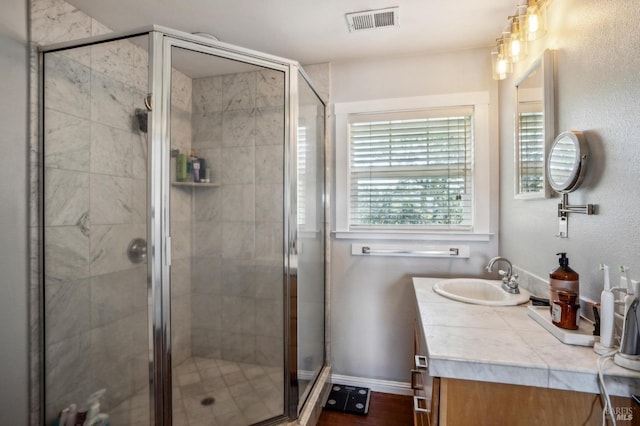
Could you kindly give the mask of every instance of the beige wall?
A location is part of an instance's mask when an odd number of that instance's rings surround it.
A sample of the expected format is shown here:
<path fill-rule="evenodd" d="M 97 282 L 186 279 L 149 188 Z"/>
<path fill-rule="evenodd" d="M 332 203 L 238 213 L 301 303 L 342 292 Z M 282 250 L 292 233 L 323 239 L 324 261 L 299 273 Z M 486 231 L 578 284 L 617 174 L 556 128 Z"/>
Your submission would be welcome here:
<path fill-rule="evenodd" d="M 28 61 L 27 32 L 27 3 L 23 0 L 10 0 L 3 3 L 0 18 L 0 83 L 0 145 L 3 151 L 0 157 L 0 288 L 0 354 L 0 424 L 28 425 L 28 305 L 27 301 L 28 289 L 28 167 Z"/>
<path fill-rule="evenodd" d="M 535 43 L 527 62 L 516 69 L 512 77 L 500 83 L 501 222 L 500 227 L 502 252 L 521 268 L 544 279 L 557 263 L 555 252 L 567 251 L 571 265 L 581 276 L 581 296 L 598 299 L 603 283 L 597 266 L 603 262 L 611 266 L 611 271 L 617 271 L 617 266 L 624 264 L 631 267 L 631 277 L 640 277 L 638 262 L 640 243 L 638 231 L 640 202 L 637 185 L 640 180 L 640 162 L 638 104 L 640 96 L 640 33 L 637 27 L 640 17 L 636 2 L 629 0 L 598 1 L 592 0 L 555 0 L 549 11 L 551 25 L 547 37 Z M 598 203 L 598 214 L 594 216 L 572 214 L 569 218 L 569 238 L 561 239 L 554 236 L 558 231 L 556 212 L 558 197 L 542 200 L 515 200 L 513 194 L 514 167 L 513 152 L 514 83 L 545 47 L 557 49 L 556 113 L 557 133 L 566 130 L 584 131 L 591 152 L 586 179 L 582 188 L 569 195 L 571 204 Z M 617 283 L 618 273 L 612 272 L 612 279 Z"/>
<path fill-rule="evenodd" d="M 490 225 L 495 233 L 488 242 L 463 242 L 471 247 L 470 259 L 437 259 L 401 257 L 367 257 L 351 255 L 351 244 L 364 241 L 332 238 L 330 250 L 331 274 L 331 316 L 330 329 L 331 361 L 334 374 L 349 376 L 366 387 L 370 379 L 388 381 L 388 391 L 402 391 L 402 383 L 408 383 L 413 355 L 413 329 L 414 307 L 411 276 L 451 277 L 456 276 L 483 276 L 488 259 L 498 254 L 497 215 Z M 497 125 L 497 84 L 492 80 L 490 72 L 490 57 L 488 48 L 447 53 L 405 57 L 377 58 L 331 64 L 331 98 L 334 103 L 467 92 L 489 92 L 491 161 L 493 170 L 498 166 Z M 489 202 L 497 208 L 498 187 L 496 175 Z M 329 199 L 333 201 L 336 193 L 334 182 Z"/>
<path fill-rule="evenodd" d="M 470 50 L 438 54 L 364 59 L 332 63 L 331 89 L 332 103 L 366 100 L 479 91 L 497 90 L 495 83 L 491 80 L 490 69 L 490 56 L 485 49 L 470 49 Z"/>

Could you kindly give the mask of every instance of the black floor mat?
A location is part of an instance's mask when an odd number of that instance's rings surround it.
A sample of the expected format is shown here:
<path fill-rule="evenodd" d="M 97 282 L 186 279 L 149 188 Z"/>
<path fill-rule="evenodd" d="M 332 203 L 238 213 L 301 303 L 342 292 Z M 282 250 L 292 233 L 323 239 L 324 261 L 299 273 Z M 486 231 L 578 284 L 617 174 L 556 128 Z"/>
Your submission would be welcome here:
<path fill-rule="evenodd" d="M 370 397 L 370 390 L 366 388 L 334 384 L 327 400 L 325 404 L 324 409 L 362 415 L 366 415 L 368 412 Z"/>

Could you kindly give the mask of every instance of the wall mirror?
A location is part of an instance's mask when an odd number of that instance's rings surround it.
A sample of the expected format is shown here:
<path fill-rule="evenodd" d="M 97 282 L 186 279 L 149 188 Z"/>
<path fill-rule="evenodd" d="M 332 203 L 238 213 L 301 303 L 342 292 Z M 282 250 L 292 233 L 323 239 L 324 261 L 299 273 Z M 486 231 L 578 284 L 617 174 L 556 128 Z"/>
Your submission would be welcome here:
<path fill-rule="evenodd" d="M 534 62 L 521 79 L 516 83 L 515 134 L 515 197 L 524 199 L 549 197 L 549 191 L 546 181 L 546 175 L 545 162 L 547 151 L 555 134 L 554 89 L 554 52 L 550 50 L 545 50 L 542 56 Z"/>
<path fill-rule="evenodd" d="M 554 141 L 549 153 L 547 165 L 547 175 L 550 186 L 556 191 L 561 193 L 570 192 L 577 190 L 584 178 L 588 156 L 588 148 L 584 137 L 581 132 L 567 131 L 560 134 Z"/>

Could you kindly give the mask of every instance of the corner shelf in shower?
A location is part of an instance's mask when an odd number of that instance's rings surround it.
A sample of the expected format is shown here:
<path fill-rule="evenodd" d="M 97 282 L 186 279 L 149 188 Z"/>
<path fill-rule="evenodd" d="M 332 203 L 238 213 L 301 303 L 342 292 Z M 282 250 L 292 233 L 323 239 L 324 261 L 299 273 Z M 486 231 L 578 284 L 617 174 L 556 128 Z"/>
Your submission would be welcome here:
<path fill-rule="evenodd" d="M 172 186 L 185 187 L 191 187 L 195 188 L 200 187 L 219 187 L 220 185 L 221 184 L 215 182 L 207 183 L 186 182 L 182 182 L 172 181 L 171 184 Z"/>

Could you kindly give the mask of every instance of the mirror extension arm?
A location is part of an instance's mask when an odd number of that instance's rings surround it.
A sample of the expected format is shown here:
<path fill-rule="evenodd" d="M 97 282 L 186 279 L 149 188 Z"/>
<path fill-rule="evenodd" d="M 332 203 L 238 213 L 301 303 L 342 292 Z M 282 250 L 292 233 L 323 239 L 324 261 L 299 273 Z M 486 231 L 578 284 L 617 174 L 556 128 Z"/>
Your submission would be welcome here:
<path fill-rule="evenodd" d="M 570 205 L 568 199 L 568 193 L 564 192 L 562 195 L 562 201 L 558 205 L 559 232 L 556 236 L 563 238 L 568 238 L 568 213 L 577 213 L 591 215 L 596 214 L 596 205 L 592 204 L 580 205 Z"/>

